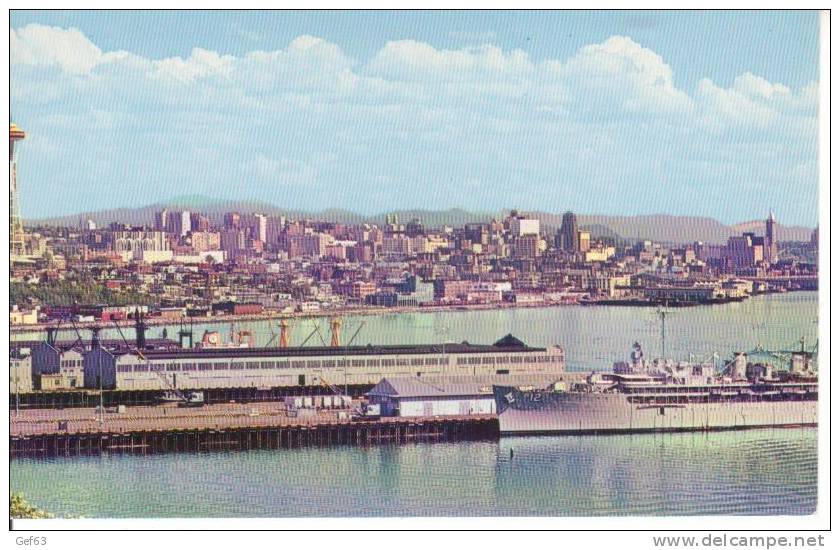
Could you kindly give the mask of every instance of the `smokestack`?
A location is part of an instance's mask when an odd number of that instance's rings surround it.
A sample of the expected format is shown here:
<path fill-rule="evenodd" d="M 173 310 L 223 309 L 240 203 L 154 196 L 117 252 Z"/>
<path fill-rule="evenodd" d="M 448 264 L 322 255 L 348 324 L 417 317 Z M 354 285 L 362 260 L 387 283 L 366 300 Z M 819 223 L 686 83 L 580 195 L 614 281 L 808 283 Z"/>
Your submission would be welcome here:
<path fill-rule="evenodd" d="M 280 330 L 279 347 L 284 348 L 289 348 L 289 325 L 288 320 L 282 319 L 280 323 Z"/>
<path fill-rule="evenodd" d="M 340 347 L 340 331 L 342 323 L 339 318 L 335 317 L 336 318 L 331 319 L 330 326 L 331 324 L 331 347 Z"/>

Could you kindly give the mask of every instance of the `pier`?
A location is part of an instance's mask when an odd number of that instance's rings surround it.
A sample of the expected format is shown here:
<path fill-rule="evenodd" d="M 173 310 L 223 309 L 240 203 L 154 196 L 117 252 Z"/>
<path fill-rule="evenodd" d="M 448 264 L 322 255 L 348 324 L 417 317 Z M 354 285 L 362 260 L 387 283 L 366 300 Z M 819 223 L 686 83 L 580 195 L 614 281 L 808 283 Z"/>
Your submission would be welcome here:
<path fill-rule="evenodd" d="M 294 386 L 264 388 L 252 387 L 209 388 L 201 389 L 207 403 L 227 403 L 234 401 L 241 403 L 276 401 L 285 397 L 294 396 L 332 395 L 332 390 L 322 385 L 298 385 Z M 51 390 L 35 391 L 16 393 L 10 392 L 9 404 L 10 410 L 21 409 L 54 409 L 94 407 L 100 403 L 100 390 L 93 389 L 62 390 Z M 101 390 L 102 400 L 106 407 L 122 405 L 131 406 L 155 405 L 166 391 L 159 390 Z M 358 397 L 373 388 L 373 384 L 347 384 L 347 395 Z"/>
<path fill-rule="evenodd" d="M 483 415 L 407 418 L 394 417 L 365 420 L 342 418 L 334 411 L 313 411 L 305 417 L 298 417 L 272 403 L 250 407 L 219 405 L 195 409 L 171 407 L 138 407 L 119 414 L 111 412 L 103 415 L 90 409 L 32 411 L 12 418 L 10 429 L 10 458 L 49 457 L 131 453 L 200 452 L 358 445 L 399 444 L 417 442 L 443 442 L 496 439 L 499 434 L 498 419 L 493 415 Z"/>

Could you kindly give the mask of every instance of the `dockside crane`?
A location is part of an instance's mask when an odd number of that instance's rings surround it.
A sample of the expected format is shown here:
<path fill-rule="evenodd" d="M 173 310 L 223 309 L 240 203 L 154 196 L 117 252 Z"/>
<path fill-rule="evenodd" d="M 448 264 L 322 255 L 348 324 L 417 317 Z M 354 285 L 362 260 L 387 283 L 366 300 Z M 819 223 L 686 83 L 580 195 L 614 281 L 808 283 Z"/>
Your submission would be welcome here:
<path fill-rule="evenodd" d="M 348 396 L 347 371 L 347 364 L 349 360 L 347 357 L 348 350 L 365 325 L 367 321 L 362 321 L 346 344 L 343 347 L 345 352 L 343 362 L 345 385 L 343 394 L 339 387 L 332 383 L 321 374 L 318 379 L 320 384 L 328 388 L 337 396 Z M 351 409 L 354 415 L 358 418 L 378 418 L 378 411 L 375 412 L 364 404 L 358 405 L 354 405 L 351 399 Z M 340 345 L 337 332 L 333 334 L 332 340 L 334 344 Z M 341 326 L 333 320 L 333 327 Z"/>
<path fill-rule="evenodd" d="M 145 347 L 145 332 L 147 325 L 143 322 L 141 314 L 137 309 L 135 315 L 136 345 L 132 346 L 129 340 L 125 337 L 116 321 L 115 324 L 123 341 L 131 353 L 136 354 L 140 359 L 144 361 L 149 372 L 153 372 L 164 384 L 175 398 L 180 406 L 200 406 L 204 404 L 204 398 L 203 393 L 191 391 L 185 392 L 177 387 L 176 374 L 173 373 L 171 381 L 164 371 L 153 369 L 150 361 L 141 348 L 141 346 Z"/>

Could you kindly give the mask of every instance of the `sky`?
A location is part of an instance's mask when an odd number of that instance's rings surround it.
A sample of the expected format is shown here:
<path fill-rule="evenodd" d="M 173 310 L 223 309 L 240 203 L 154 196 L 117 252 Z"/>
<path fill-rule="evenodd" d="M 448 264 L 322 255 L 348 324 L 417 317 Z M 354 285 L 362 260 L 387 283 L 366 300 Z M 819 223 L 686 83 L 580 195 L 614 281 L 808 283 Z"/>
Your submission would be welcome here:
<path fill-rule="evenodd" d="M 496 211 L 504 208 L 611 215 L 664 214 L 709 216 L 729 224 L 764 217 L 772 207 L 781 224 L 816 226 L 818 214 L 818 16 L 816 12 L 581 12 L 243 12 L 11 11 L 11 116 L 28 134 L 19 147 L 18 177 L 23 218 L 38 218 L 149 204 L 182 195 L 263 201 L 292 209 L 344 208 L 366 214 L 412 208 Z"/>

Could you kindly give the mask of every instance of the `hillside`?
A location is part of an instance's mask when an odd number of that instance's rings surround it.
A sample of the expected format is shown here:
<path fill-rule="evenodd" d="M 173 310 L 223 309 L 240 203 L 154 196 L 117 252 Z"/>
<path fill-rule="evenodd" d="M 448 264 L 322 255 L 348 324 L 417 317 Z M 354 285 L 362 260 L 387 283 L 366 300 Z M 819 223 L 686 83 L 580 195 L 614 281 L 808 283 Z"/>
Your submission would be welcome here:
<path fill-rule="evenodd" d="M 150 225 L 154 223 L 154 213 L 164 208 L 198 210 L 219 222 L 224 212 L 258 212 L 269 215 L 281 215 L 294 219 L 314 219 L 344 223 L 383 223 L 387 214 L 396 214 L 403 223 L 418 217 L 426 227 L 434 228 L 446 225 L 458 227 L 468 223 L 501 219 L 507 211 L 489 212 L 471 212 L 461 209 L 452 209 L 440 211 L 412 209 L 390 211 L 371 216 L 359 214 L 348 210 L 331 208 L 316 212 L 288 209 L 260 201 L 230 201 L 195 195 L 177 197 L 147 206 L 90 212 L 41 220 L 27 220 L 27 225 L 77 226 L 80 219 L 91 219 L 100 226 L 115 222 L 137 225 Z M 633 241 L 645 239 L 666 243 L 683 243 L 697 241 L 724 244 L 728 237 L 749 231 L 764 235 L 764 220 L 759 220 L 727 225 L 708 217 L 676 216 L 662 214 L 631 216 L 612 216 L 592 214 L 578 214 L 579 227 L 588 229 L 594 237 Z M 809 241 L 812 229 L 800 226 L 786 226 L 779 224 L 779 239 L 783 241 Z M 547 231 L 552 234 L 561 225 L 562 213 L 534 211 L 528 213 L 536 216 Z"/>

